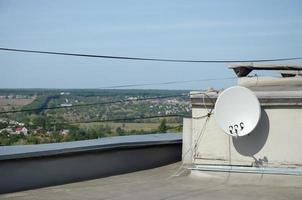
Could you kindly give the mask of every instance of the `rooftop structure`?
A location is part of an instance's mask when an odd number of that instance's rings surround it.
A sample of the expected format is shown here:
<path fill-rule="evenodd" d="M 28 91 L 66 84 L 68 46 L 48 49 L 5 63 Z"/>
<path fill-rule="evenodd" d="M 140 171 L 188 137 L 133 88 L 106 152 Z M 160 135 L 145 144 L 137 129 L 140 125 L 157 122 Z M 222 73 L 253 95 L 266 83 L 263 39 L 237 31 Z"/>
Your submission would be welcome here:
<path fill-rule="evenodd" d="M 256 64 L 252 63 L 248 64 L 244 63 L 245 64 L 234 64 L 229 66 L 229 68 L 234 70 L 235 74 L 239 77 L 243 77 L 248 75 L 251 71 L 256 70 L 275 70 L 279 71 L 282 75 L 284 77 L 290 77 L 298 75 L 301 75 L 302 67 L 302 65 L 294 64 Z"/>
<path fill-rule="evenodd" d="M 219 128 L 213 116 L 216 101 L 222 91 L 191 92 L 192 118 L 184 118 L 183 135 L 175 134 L 159 134 L 139 136 L 127 136 L 58 144 L 12 147 L 0 147 L 0 170 L 3 174 L 0 180 L 0 193 L 4 193 L 30 189 L 26 191 L 0 195 L 0 199 L 33 199 L 37 197 L 43 199 L 195 199 L 301 199 L 302 179 L 302 134 L 302 93 L 300 89 L 302 79 L 299 74 L 301 67 L 268 65 L 246 66 L 241 65 L 232 67 L 239 77 L 238 84 L 250 89 L 256 95 L 261 107 L 261 117 L 255 129 L 243 136 L 237 137 L 225 134 L 223 130 Z M 288 74 L 281 77 L 246 77 L 250 71 L 259 70 L 280 70 Z M 176 162 L 181 159 L 182 152 L 182 163 L 161 167 L 165 165 Z M 236 107 L 241 102 L 237 100 L 237 105 L 231 102 L 229 107 Z M 64 183 L 71 183 L 66 185 L 54 186 Z M 40 189 L 36 187 L 46 187 Z"/>
<path fill-rule="evenodd" d="M 277 172 L 281 168 L 282 173 L 292 173 L 301 174 L 302 158 L 302 146 L 301 148 L 302 137 L 301 133 L 302 127 L 302 94 L 301 90 L 302 82 L 302 77 L 298 75 L 293 76 L 269 77 L 247 77 L 248 73 L 254 70 L 282 70 L 280 71 L 294 70 L 300 72 L 302 69 L 301 65 L 234 65 L 229 68 L 234 69 L 238 77 L 238 85 L 249 88 L 257 97 L 261 107 L 261 117 L 257 126 L 248 136 L 236 137 L 227 136 L 218 126 L 212 114 L 207 117 L 200 117 L 208 114 L 211 109 L 215 112 L 214 104 L 222 91 L 214 92 L 210 92 L 205 95 L 197 91 L 191 92 L 192 112 L 192 118 L 186 121 L 188 128 L 186 133 L 184 130 L 184 146 L 188 149 L 193 149 L 189 155 L 187 155 L 186 162 L 194 165 L 197 170 L 208 170 L 210 165 L 215 165 L 226 166 L 222 168 L 211 169 L 225 171 L 239 169 L 236 171 L 257 172 L 264 172 L 263 168 L 268 169 L 267 172 Z M 230 103 L 229 106 L 235 108 L 237 105 Z M 291 171 L 288 169 L 295 169 L 296 171 Z"/>
<path fill-rule="evenodd" d="M 58 143 L 34 145 L 6 146 L 0 147 L 0 169 L 1 173 L 0 186 L 0 194 L 5 193 L 67 183 L 109 176 L 157 167 L 176 162 L 181 160 L 181 134 L 173 133 L 161 134 L 140 135 L 111 137 L 92 140 Z"/>
<path fill-rule="evenodd" d="M 238 77 L 238 85 L 240 85 L 251 89 L 255 91 L 301 91 L 302 89 L 302 65 L 300 64 L 256 64 L 250 63 L 252 64 L 235 64 L 228 67 L 233 70 Z M 253 71 L 259 71 L 257 70 L 263 71 L 263 70 L 275 72 L 279 72 L 281 76 L 277 77 L 269 76 L 247 76 Z"/>

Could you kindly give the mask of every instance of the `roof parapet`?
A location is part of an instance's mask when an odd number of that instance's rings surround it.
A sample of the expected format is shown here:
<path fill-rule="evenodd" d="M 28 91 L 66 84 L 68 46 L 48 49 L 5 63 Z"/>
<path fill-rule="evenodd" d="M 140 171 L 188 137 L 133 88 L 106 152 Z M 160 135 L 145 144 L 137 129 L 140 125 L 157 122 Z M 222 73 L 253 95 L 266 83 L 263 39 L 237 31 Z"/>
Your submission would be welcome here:
<path fill-rule="evenodd" d="M 238 77 L 243 77 L 248 75 L 251 71 L 256 70 L 263 70 L 280 71 L 281 75 L 284 77 L 290 77 L 302 74 L 299 72 L 302 71 L 302 65 L 300 64 L 261 64 L 247 63 L 243 63 L 241 64 L 233 64 L 228 67 L 229 69 L 233 69 L 235 73 Z"/>

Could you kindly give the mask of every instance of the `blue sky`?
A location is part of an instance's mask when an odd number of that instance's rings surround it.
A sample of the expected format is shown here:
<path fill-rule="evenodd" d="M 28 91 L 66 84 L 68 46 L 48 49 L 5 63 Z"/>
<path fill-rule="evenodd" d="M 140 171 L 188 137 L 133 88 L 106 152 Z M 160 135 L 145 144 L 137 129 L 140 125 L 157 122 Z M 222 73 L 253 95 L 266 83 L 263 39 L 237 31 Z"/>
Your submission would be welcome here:
<path fill-rule="evenodd" d="M 118 1 L 84 0 L 80 1 L 70 0 L 48 0 L 36 1 L 0 0 L 0 47 L 30 49 L 124 56 L 149 57 L 180 59 L 253 59 L 302 56 L 302 1 L 298 0 L 278 1 L 280 0 L 226 1 L 176 1 L 142 0 L 138 1 L 122 0 Z M 196 64 L 109 60 L 17 53 L 0 51 L 0 67 L 1 73 L 0 88 L 95 88 L 114 85 L 200 79 L 209 78 L 232 77 L 234 73 L 228 69 L 226 64 Z M 159 86 L 150 86 L 141 88 L 174 89 L 200 89 L 210 87 L 228 87 L 236 81 L 218 81 Z"/>

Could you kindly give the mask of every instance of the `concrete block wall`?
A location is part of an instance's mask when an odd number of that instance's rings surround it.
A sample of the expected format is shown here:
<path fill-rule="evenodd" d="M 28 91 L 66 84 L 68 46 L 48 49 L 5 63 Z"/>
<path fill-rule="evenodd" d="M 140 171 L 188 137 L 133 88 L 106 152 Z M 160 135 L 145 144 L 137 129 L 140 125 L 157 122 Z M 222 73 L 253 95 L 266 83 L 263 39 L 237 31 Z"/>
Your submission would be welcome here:
<path fill-rule="evenodd" d="M 283 167 L 294 166 L 302 166 L 302 107 L 299 102 L 301 101 L 296 98 L 294 103 L 286 99 L 275 96 L 274 100 L 267 98 L 259 97 L 261 104 L 261 118 L 259 123 L 253 132 L 246 136 L 235 138 L 226 134 L 220 129 L 216 123 L 213 115 L 208 118 L 198 118 L 204 116 L 209 111 L 202 104 L 207 103 L 198 98 L 192 100 L 192 127 L 190 131 L 184 130 L 183 138 L 191 138 L 190 144 L 193 150 L 192 155 L 192 164 L 208 164 L 231 165 Z"/>

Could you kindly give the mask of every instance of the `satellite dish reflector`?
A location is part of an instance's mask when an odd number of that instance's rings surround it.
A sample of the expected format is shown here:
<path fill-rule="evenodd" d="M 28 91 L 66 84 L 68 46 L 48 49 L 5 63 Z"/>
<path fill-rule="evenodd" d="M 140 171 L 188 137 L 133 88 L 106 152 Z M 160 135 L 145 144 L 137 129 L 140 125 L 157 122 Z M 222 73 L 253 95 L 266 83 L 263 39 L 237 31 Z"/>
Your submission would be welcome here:
<path fill-rule="evenodd" d="M 258 99 L 252 91 L 244 87 L 240 86 L 234 86 L 225 90 L 219 95 L 217 100 L 215 106 L 214 116 L 216 121 L 219 126 L 225 133 L 235 137 L 239 136 L 243 136 L 248 134 L 254 130 L 258 123 L 260 118 L 261 112 L 260 104 Z"/>

